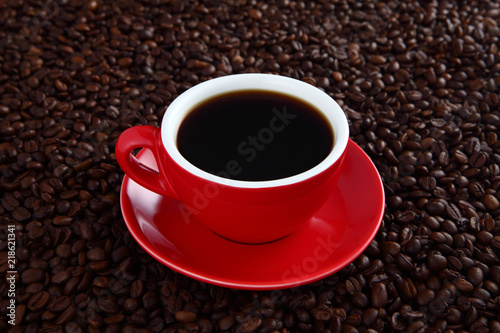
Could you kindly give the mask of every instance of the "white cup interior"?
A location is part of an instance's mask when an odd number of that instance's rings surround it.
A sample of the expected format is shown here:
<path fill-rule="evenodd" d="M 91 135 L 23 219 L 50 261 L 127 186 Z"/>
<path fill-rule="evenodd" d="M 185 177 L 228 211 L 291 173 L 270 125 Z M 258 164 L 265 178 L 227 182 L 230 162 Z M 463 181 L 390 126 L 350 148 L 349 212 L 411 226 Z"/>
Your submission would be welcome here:
<path fill-rule="evenodd" d="M 223 185 L 246 188 L 263 188 L 288 185 L 302 181 L 320 173 L 336 162 L 345 150 L 348 142 L 349 132 L 346 116 L 338 104 L 327 94 L 311 85 L 296 79 L 270 74 L 258 74 L 251 73 L 230 75 L 209 80 L 192 87 L 177 97 L 169 106 L 162 121 L 161 134 L 163 144 L 172 159 L 184 169 L 195 175 Z M 264 90 L 289 95 L 302 100 L 316 108 L 330 124 L 334 133 L 334 144 L 330 153 L 324 160 L 311 169 L 289 177 L 279 179 L 263 181 L 245 181 L 226 178 L 211 174 L 193 165 L 181 155 L 177 148 L 176 142 L 179 128 L 182 122 L 186 117 L 196 106 L 215 96 L 243 90 Z"/>

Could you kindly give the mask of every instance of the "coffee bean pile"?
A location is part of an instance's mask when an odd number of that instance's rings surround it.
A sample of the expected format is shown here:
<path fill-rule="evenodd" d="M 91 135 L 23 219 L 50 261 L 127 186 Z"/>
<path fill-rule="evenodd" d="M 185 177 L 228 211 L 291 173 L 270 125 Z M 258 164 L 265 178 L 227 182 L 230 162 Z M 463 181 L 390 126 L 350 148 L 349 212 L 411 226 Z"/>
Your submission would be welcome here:
<path fill-rule="evenodd" d="M 8 325 L 9 284 L 2 278 L 0 286 L 0 332 L 276 332 L 500 332 L 500 131 L 500 50 L 500 9 L 497 1 L 349 1 L 165 0 L 89 0 L 9 0 L 0 2 L 0 221 L 0 275 L 7 273 L 7 225 L 15 225 L 16 255 L 16 326 Z M 341 271 L 315 283 L 291 289 L 257 292 L 233 290 L 202 283 L 176 273 L 152 259 L 134 240 L 124 225 L 119 206 L 119 191 L 123 175 L 114 155 L 115 139 L 128 127 L 145 124 L 159 126 L 166 107 L 176 96 L 197 83 L 225 74 L 263 72 L 295 77 L 318 87 L 336 99 L 348 115 L 352 139 L 369 154 L 383 178 L 387 205 L 380 231 L 364 253 Z"/>

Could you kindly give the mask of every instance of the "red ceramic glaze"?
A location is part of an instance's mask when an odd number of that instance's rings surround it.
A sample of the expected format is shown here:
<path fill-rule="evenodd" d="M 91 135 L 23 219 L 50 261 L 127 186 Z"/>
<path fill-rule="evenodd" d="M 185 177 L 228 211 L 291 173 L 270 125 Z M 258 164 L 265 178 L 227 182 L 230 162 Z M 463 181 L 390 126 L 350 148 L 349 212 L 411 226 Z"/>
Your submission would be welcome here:
<path fill-rule="evenodd" d="M 127 129 L 118 138 L 115 150 L 118 163 L 129 177 L 139 184 L 157 193 L 180 201 L 184 204 L 182 216 L 187 222 L 195 218 L 217 234 L 237 242 L 249 244 L 259 244 L 274 241 L 290 234 L 307 222 L 330 195 L 330 188 L 326 184 L 335 182 L 340 175 L 344 155 L 348 140 L 348 124 L 345 115 L 340 107 L 332 98 L 317 88 L 296 79 L 266 74 L 242 74 L 222 77 L 204 82 L 188 90 L 175 99 L 165 113 L 161 129 L 150 126 L 140 126 Z M 254 89 L 277 92 L 292 95 L 307 101 L 321 113 L 334 132 L 335 142 L 328 156 L 314 167 L 304 172 L 290 177 L 267 181 L 246 181 L 234 180 L 213 175 L 196 167 L 184 158 L 177 149 L 176 143 L 179 126 L 195 105 L 214 95 L 247 89 Z M 159 173 L 140 163 L 131 153 L 135 148 L 147 148 L 152 152 L 159 167 Z"/>
<path fill-rule="evenodd" d="M 160 129 L 150 126 L 138 126 L 129 129 L 122 134 L 116 146 L 116 155 L 119 163 L 127 175 L 139 184 L 165 196 L 179 200 L 184 204 L 182 215 L 186 221 L 196 218 L 217 234 L 232 240 L 243 243 L 265 243 L 279 239 L 295 231 L 321 207 L 330 194 L 330 188 L 326 185 L 331 181 L 335 182 L 339 178 L 343 156 L 326 170 L 312 177 L 299 182 L 282 186 L 255 188 L 248 188 L 229 186 L 196 176 L 186 170 L 173 160 L 162 145 L 154 142 L 160 140 Z M 128 152 L 138 147 L 145 147 L 151 150 L 158 164 L 160 172 L 155 171 L 137 162 L 135 157 Z"/>
<path fill-rule="evenodd" d="M 276 289 L 293 287 L 316 281 L 338 271 L 356 259 L 370 243 L 380 226 L 384 209 L 384 193 L 379 174 L 368 156 L 351 140 L 346 150 L 342 171 L 337 182 L 333 179 L 323 185 L 328 194 L 327 199 L 299 229 L 280 240 L 265 244 L 253 245 L 242 244 L 227 240 L 215 234 L 193 216 L 188 219 L 184 219 L 185 206 L 178 201 L 155 193 L 139 185 L 126 176 L 121 191 L 121 207 L 125 222 L 131 233 L 140 245 L 157 260 L 169 267 L 188 276 L 206 282 L 227 287 L 245 289 Z M 151 151 L 142 150 L 137 159 L 152 170 L 158 170 Z M 263 223 L 276 225 L 282 222 L 279 215 L 269 215 Z"/>

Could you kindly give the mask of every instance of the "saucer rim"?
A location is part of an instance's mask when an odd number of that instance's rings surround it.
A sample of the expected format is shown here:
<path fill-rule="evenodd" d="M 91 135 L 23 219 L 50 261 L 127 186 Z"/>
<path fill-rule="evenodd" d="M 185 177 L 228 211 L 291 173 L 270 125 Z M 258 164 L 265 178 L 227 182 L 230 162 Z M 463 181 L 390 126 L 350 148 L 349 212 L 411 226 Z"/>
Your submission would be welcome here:
<path fill-rule="evenodd" d="M 363 245 L 354 250 L 351 255 L 342 259 L 342 264 L 336 265 L 322 273 L 314 274 L 302 279 L 293 282 L 255 283 L 241 281 L 227 280 L 219 278 L 215 278 L 212 274 L 202 275 L 193 270 L 181 266 L 170 260 L 165 256 L 161 256 L 156 246 L 149 241 L 140 227 L 137 221 L 130 221 L 129 212 L 125 212 L 124 201 L 127 197 L 126 192 L 129 182 L 134 181 L 125 174 L 120 191 L 120 206 L 124 222 L 136 242 L 150 255 L 158 261 L 169 268 L 177 272 L 200 281 L 223 287 L 236 289 L 249 290 L 272 290 L 292 288 L 315 282 L 338 272 L 347 266 L 362 254 L 374 239 L 380 228 L 385 210 L 385 194 L 382 179 L 372 160 L 369 157 L 355 142 L 349 139 L 346 149 L 355 149 L 366 160 L 367 164 L 377 176 L 377 191 L 381 202 L 381 206 L 377 208 L 378 216 L 370 220 L 377 222 L 370 223 L 371 231 L 363 242 Z M 261 246 L 259 245 L 239 244 L 242 246 Z M 137 155 L 138 159 L 142 152 Z M 130 225 L 135 223 L 136 227 Z M 142 186 L 134 182 L 138 186 Z"/>

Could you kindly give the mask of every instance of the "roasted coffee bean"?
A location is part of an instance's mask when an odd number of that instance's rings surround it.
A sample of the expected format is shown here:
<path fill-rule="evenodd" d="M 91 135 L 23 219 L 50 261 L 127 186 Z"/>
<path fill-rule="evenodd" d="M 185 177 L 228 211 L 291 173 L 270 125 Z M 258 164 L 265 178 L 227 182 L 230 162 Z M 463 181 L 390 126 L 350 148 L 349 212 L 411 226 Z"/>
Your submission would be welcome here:
<path fill-rule="evenodd" d="M 72 303 L 69 307 L 68 306 L 64 312 L 59 315 L 55 321 L 56 324 L 59 325 L 63 325 L 67 323 L 75 317 L 76 313 L 76 306 L 73 304 Z"/>
<path fill-rule="evenodd" d="M 251 318 L 244 322 L 239 326 L 237 327 L 236 332 L 242 332 L 240 333 L 247 332 L 253 332 L 257 330 L 261 325 L 262 323 L 262 319 L 257 317 L 251 317 Z"/>
<path fill-rule="evenodd" d="M 65 295 L 70 295 L 77 291 L 78 286 L 81 281 L 81 278 L 78 276 L 73 276 L 66 282 L 64 286 L 63 293 Z"/>
<path fill-rule="evenodd" d="M 1 201 L 3 208 L 8 211 L 13 211 L 18 207 L 20 203 L 19 202 L 14 196 L 10 195 L 6 195 Z"/>
<path fill-rule="evenodd" d="M 371 300 L 374 307 L 379 308 L 383 307 L 387 304 L 388 298 L 387 289 L 385 284 L 381 282 L 376 284 L 375 284 L 372 289 L 371 296 Z"/>
<path fill-rule="evenodd" d="M 56 284 L 61 284 L 67 281 L 71 277 L 71 273 L 67 270 L 64 270 L 52 276 L 51 281 L 52 282 Z"/>
<path fill-rule="evenodd" d="M 136 298 L 141 297 L 141 296 L 143 292 L 143 284 L 141 280 L 137 280 L 133 282 L 131 286 L 131 297 Z"/>
<path fill-rule="evenodd" d="M 52 221 L 53 224 L 60 226 L 69 226 L 71 223 L 73 219 L 71 217 L 67 216 L 56 216 Z"/>
<path fill-rule="evenodd" d="M 102 248 L 93 248 L 87 252 L 87 259 L 91 261 L 101 261 L 106 259 L 106 253 L 104 249 Z"/>
<path fill-rule="evenodd" d="M 438 271 L 445 268 L 447 266 L 447 262 L 446 257 L 438 253 L 434 253 L 429 256 L 428 255 L 427 263 L 428 267 L 432 270 Z"/>
<path fill-rule="evenodd" d="M 485 194 L 484 188 L 483 187 L 480 183 L 476 182 L 471 182 L 468 188 L 470 193 L 475 197 L 478 198 L 482 198 Z"/>
<path fill-rule="evenodd" d="M 175 315 L 176 322 L 177 321 L 181 323 L 185 323 L 192 322 L 196 321 L 197 316 L 196 313 L 195 313 L 188 311 L 178 311 Z"/>
<path fill-rule="evenodd" d="M 147 292 L 146 292 L 143 297 L 142 300 L 143 305 L 146 310 L 150 310 L 154 309 L 158 306 L 159 302 L 159 300 L 157 292 L 155 290 L 151 290 Z"/>
<path fill-rule="evenodd" d="M 458 290 L 467 292 L 471 292 L 474 288 L 474 285 L 470 282 L 464 279 L 458 279 L 456 285 Z"/>
<path fill-rule="evenodd" d="M 417 294 L 416 299 L 418 304 L 422 306 L 428 305 L 435 297 L 435 292 L 431 289 L 425 289 Z"/>
<path fill-rule="evenodd" d="M 235 323 L 235 319 L 234 317 L 229 315 L 230 316 L 226 316 L 218 320 L 218 329 L 222 331 L 226 331 L 227 330 Z"/>
<path fill-rule="evenodd" d="M 492 246 L 496 248 L 496 249 L 500 249 L 500 236 L 495 236 L 492 240 L 491 242 Z"/>
<path fill-rule="evenodd" d="M 418 254 L 421 250 L 421 242 L 417 239 L 411 239 L 403 245 L 403 252 L 404 252 L 409 255 L 414 255 Z"/>
<path fill-rule="evenodd" d="M 12 213 L 12 215 L 13 219 L 19 222 L 23 222 L 27 220 L 31 217 L 31 213 L 24 207 L 16 207 Z"/>
<path fill-rule="evenodd" d="M 498 9 L 489 5 L 444 1 L 415 12 L 415 0 L 402 6 L 394 1 L 360 4 L 345 2 L 279 2 L 268 5 L 261 1 L 235 5 L 230 0 L 200 4 L 177 0 L 161 4 L 121 1 L 112 5 L 93 0 L 81 6 L 67 1 L 22 4 L 18 1 L 0 3 L 0 20 L 6 33 L 0 35 L 2 70 L 0 74 L 0 218 L 4 225 L 16 224 L 16 327 L 0 320 L 0 331 L 102 331 L 107 332 L 158 331 L 207 332 L 219 330 L 242 332 L 283 330 L 292 331 L 465 331 L 499 331 L 495 315 L 500 282 L 499 196 L 500 179 L 498 71 Z M 178 94 L 198 83 L 219 76 L 244 72 L 271 72 L 300 79 L 319 88 L 337 100 L 349 119 L 351 139 L 367 153 L 382 177 L 387 202 L 380 230 L 362 255 L 343 270 L 314 283 L 276 292 L 230 290 L 191 280 L 159 264 L 136 243 L 123 222 L 118 201 L 123 172 L 116 163 L 114 148 L 118 135 L 128 127 L 146 124 L 159 127 L 167 107 Z M 195 318 L 184 323 L 175 317 L 184 311 Z M 301 276 L 309 266 L 289 268 Z"/>
<path fill-rule="evenodd" d="M 468 281 L 475 286 L 479 285 L 483 282 L 484 276 L 484 274 L 482 270 L 478 267 L 473 267 L 468 270 L 466 275 Z"/>
<path fill-rule="evenodd" d="M 124 303 L 123 306 L 124 310 L 127 312 L 131 313 L 135 311 L 138 307 L 138 303 L 136 299 L 134 298 L 127 298 Z"/>
<path fill-rule="evenodd" d="M 42 291 L 32 296 L 28 302 L 28 309 L 32 311 L 39 311 L 43 309 L 49 301 L 49 297 L 50 297 L 49 293 L 45 291 Z"/>
<path fill-rule="evenodd" d="M 56 312 L 60 312 L 66 310 L 71 303 L 71 299 L 67 296 L 61 296 L 54 299 L 49 303 L 48 308 L 50 310 Z"/>
<path fill-rule="evenodd" d="M 500 207 L 500 203 L 499 201 L 494 195 L 490 194 L 486 194 L 483 198 L 482 201 L 487 208 L 492 211 L 496 210 Z"/>
<path fill-rule="evenodd" d="M 21 274 L 21 282 L 27 284 L 38 282 L 42 281 L 45 277 L 45 275 L 42 269 L 32 268 L 30 268 L 26 270 Z"/>
<path fill-rule="evenodd" d="M 106 295 L 102 295 L 98 300 L 98 305 L 100 310 L 106 313 L 114 313 L 118 310 L 118 306 L 114 300 L 108 296 Z"/>
<path fill-rule="evenodd" d="M 56 247 L 56 251 L 55 251 L 58 256 L 62 258 L 69 258 L 71 255 L 71 248 L 69 244 L 61 244 Z"/>
<path fill-rule="evenodd" d="M 91 270 L 99 272 L 104 270 L 108 268 L 109 264 L 109 262 L 104 260 L 105 261 L 93 261 L 88 264 L 88 266 Z"/>

